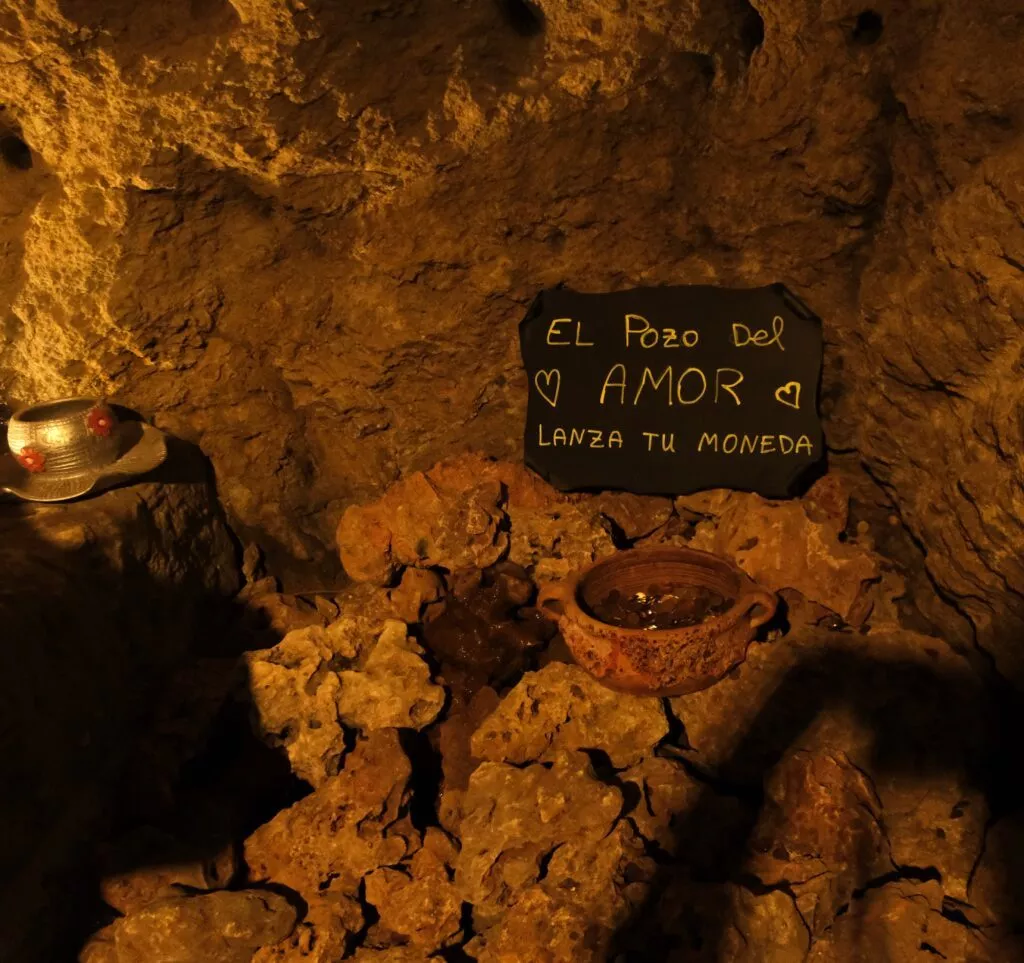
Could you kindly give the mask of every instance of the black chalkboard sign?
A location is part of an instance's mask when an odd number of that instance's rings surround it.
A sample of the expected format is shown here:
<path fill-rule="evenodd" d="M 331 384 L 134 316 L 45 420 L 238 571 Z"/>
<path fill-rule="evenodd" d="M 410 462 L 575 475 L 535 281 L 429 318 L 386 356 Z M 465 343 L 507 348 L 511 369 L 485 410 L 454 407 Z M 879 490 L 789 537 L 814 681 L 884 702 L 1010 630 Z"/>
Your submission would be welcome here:
<path fill-rule="evenodd" d="M 642 288 L 607 294 L 584 294 L 561 288 L 542 291 L 520 325 L 521 349 L 530 384 L 525 439 L 526 464 L 561 490 L 616 489 L 649 494 L 682 494 L 719 487 L 757 492 L 768 497 L 788 497 L 803 487 L 824 461 L 824 440 L 817 409 L 822 352 L 821 321 L 780 284 L 754 289 L 728 289 L 705 286 Z"/>

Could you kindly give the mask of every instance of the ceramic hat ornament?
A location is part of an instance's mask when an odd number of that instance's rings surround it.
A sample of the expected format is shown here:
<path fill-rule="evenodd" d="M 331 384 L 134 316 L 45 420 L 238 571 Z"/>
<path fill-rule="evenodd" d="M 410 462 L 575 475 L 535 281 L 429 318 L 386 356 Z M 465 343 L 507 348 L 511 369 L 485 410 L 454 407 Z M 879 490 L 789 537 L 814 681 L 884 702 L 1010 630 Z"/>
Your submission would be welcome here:
<path fill-rule="evenodd" d="M 12 415 L 7 427 L 7 441 L 10 452 L 0 456 L 0 487 L 26 500 L 48 502 L 68 500 L 148 472 L 160 465 L 166 457 L 165 435 L 157 429 L 142 422 L 120 420 L 110 405 L 99 399 L 78 397 L 47 402 L 25 408 Z"/>

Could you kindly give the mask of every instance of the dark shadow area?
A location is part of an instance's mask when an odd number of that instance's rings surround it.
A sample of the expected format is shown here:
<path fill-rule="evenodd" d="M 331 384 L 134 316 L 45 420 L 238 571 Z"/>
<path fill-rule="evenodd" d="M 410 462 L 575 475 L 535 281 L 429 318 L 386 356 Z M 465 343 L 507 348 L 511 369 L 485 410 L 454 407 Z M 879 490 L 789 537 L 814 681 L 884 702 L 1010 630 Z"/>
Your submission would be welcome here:
<path fill-rule="evenodd" d="M 881 38 L 883 30 L 883 17 L 874 10 L 869 9 L 860 13 L 857 17 L 851 32 L 851 38 L 854 43 L 865 46 L 874 44 Z"/>
<path fill-rule="evenodd" d="M 109 903 L 135 904 L 162 878 L 200 889 L 235 888 L 245 883 L 238 847 L 247 834 L 310 790 L 291 773 L 286 757 L 261 743 L 252 732 L 247 677 L 238 657 L 242 651 L 278 641 L 250 631 L 260 619 L 233 597 L 240 583 L 240 555 L 226 527 L 205 459 L 194 446 L 169 438 L 169 459 L 158 471 L 92 497 L 49 505 L 0 498 L 0 810 L 5 828 L 0 846 L 0 959 L 20 963 L 74 961 L 87 938 L 118 915 Z M 119 883 L 116 877 L 142 869 L 153 872 Z"/>
<path fill-rule="evenodd" d="M 754 7 L 748 3 L 745 7 L 742 18 L 740 32 L 741 48 L 748 61 L 755 51 L 764 43 L 764 20 Z"/>
<path fill-rule="evenodd" d="M 860 725 L 869 730 L 874 741 L 864 770 L 878 780 L 894 776 L 917 780 L 936 775 L 962 779 L 985 795 L 989 808 L 989 824 L 1021 810 L 1024 788 L 1019 732 L 1024 714 L 1019 696 L 990 683 L 984 686 L 968 668 L 956 673 L 930 669 L 918 662 L 874 660 L 851 649 L 825 649 L 801 660 L 791 668 L 745 727 L 727 758 L 716 762 L 714 774 L 700 771 L 700 757 L 692 758 L 683 730 L 675 734 L 682 751 L 674 753 L 703 783 L 697 803 L 674 819 L 672 854 L 665 854 L 645 901 L 616 935 L 616 950 L 610 957 L 623 962 L 726 959 L 723 941 L 732 924 L 733 910 L 726 887 L 705 886 L 710 897 L 693 916 L 688 941 L 664 933 L 664 914 L 670 906 L 685 906 L 688 883 L 737 883 L 758 894 L 781 886 L 766 887 L 745 868 L 762 845 L 754 831 L 765 809 L 764 785 L 768 776 L 826 710 L 847 709 Z M 1008 929 L 1024 910 L 1024 852 L 997 852 L 1006 896 L 1001 912 Z M 869 880 L 868 889 L 899 879 L 918 881 L 941 877 L 936 868 L 927 866 L 898 866 L 888 876 Z M 868 880 L 868 855 L 857 841 L 859 866 L 851 868 L 855 879 Z M 723 797 L 743 801 L 723 823 Z M 951 904 L 942 911 L 952 919 L 963 912 Z M 873 956 L 872 963 L 903 963 Z"/>
<path fill-rule="evenodd" d="M 26 143 L 19 137 L 13 134 L 0 135 L 0 156 L 5 164 L 9 167 L 19 171 L 31 170 L 33 164 L 31 151 Z"/>
<path fill-rule="evenodd" d="M 518 34 L 528 37 L 537 36 L 543 32 L 545 23 L 543 12 L 537 5 L 527 0 L 497 0 L 500 9 L 508 23 Z"/>

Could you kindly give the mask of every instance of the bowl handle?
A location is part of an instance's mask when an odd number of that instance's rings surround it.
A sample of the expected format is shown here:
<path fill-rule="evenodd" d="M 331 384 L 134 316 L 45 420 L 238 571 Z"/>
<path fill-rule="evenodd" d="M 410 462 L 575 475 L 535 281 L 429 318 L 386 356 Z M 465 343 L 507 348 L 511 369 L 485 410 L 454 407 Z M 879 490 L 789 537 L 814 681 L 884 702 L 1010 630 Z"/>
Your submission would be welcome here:
<path fill-rule="evenodd" d="M 564 612 L 568 596 L 566 592 L 567 584 L 563 582 L 551 582 L 540 585 L 535 605 L 540 614 L 549 619 L 558 620 Z M 551 610 L 547 607 L 550 602 L 558 602 L 562 609 L 561 613 Z"/>
<path fill-rule="evenodd" d="M 768 591 L 755 584 L 743 594 L 737 604 L 740 619 L 758 605 L 764 609 L 763 613 L 755 614 L 750 617 L 749 623 L 752 629 L 756 629 L 768 622 L 774 615 L 778 606 L 778 596 L 774 593 Z"/>

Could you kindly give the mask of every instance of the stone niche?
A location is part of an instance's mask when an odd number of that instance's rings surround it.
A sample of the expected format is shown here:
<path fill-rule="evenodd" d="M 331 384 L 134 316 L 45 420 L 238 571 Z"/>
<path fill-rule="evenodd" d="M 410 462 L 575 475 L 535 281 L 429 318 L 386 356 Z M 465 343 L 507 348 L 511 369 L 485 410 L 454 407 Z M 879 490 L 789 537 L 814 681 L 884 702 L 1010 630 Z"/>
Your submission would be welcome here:
<path fill-rule="evenodd" d="M 1019 960 L 1024 880 L 1017 731 L 1024 674 L 1024 85 L 1024 21 L 1017 0 L 221 0 L 7 0 L 0 17 L 0 416 L 28 402 L 81 393 L 109 396 L 202 453 L 211 476 L 164 476 L 62 507 L 0 504 L 0 758 L 4 824 L 0 957 L 21 963 L 65 953 L 92 962 L 411 960 Z M 561 284 L 589 292 L 668 283 L 755 287 L 781 281 L 825 321 L 821 409 L 831 461 L 824 481 L 793 502 L 716 491 L 680 499 L 558 494 L 520 467 L 527 386 L 516 327 L 537 291 Z M 787 612 L 735 674 L 706 692 L 670 701 L 612 698 L 570 662 L 557 634 L 532 608 L 537 586 L 617 549 L 642 544 L 692 545 L 726 555 L 785 599 Z"/>

